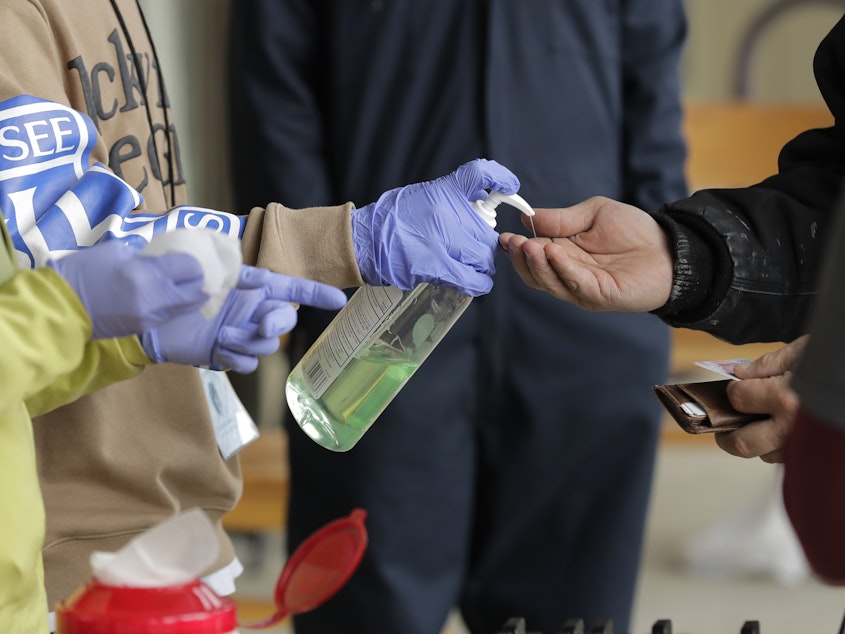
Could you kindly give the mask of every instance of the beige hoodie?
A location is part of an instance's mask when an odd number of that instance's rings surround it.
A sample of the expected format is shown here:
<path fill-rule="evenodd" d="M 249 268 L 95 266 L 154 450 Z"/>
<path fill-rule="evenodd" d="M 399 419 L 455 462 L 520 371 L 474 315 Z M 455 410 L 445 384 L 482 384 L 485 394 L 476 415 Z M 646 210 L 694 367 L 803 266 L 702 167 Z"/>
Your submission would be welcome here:
<path fill-rule="evenodd" d="M 216 523 L 237 502 L 241 489 L 238 460 L 224 461 L 218 450 L 197 369 L 163 364 L 147 368 L 139 377 L 101 390 L 35 420 L 36 451 L 48 522 L 44 552 L 47 589 L 51 608 L 89 577 L 88 555 L 94 550 L 115 550 L 139 532 L 180 510 L 201 506 Z M 142 194 L 145 202 L 133 213 L 162 214 L 188 199 L 179 161 L 178 144 L 152 45 L 136 0 L 0 0 L 0 110 L 7 100 L 23 95 L 68 106 L 92 119 L 96 136 L 89 162 L 101 162 Z M 343 287 L 363 284 L 354 257 L 349 216 L 353 205 L 294 211 L 275 203 L 249 212 L 243 237 L 245 262 Z M 230 541 L 224 536 L 219 568 L 234 558 Z"/>

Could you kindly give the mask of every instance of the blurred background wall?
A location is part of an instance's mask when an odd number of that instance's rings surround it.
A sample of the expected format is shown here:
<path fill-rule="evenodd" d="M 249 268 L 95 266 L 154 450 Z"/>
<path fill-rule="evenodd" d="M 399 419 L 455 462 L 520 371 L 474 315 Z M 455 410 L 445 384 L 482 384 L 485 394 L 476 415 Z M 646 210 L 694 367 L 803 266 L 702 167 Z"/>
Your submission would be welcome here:
<path fill-rule="evenodd" d="M 163 67 L 167 87 L 179 131 L 185 169 L 188 177 L 191 204 L 222 210 L 231 210 L 225 111 L 226 40 L 229 0 L 140 0 L 155 41 L 155 45 Z"/>
<path fill-rule="evenodd" d="M 732 82 L 743 38 L 752 25 L 765 11 L 784 7 L 760 37 L 754 55 L 752 88 L 749 97 L 760 101 L 802 103 L 820 101 L 811 70 L 812 56 L 819 41 L 844 12 L 845 4 L 832 0 L 793 0 L 787 3 L 780 0 L 686 0 L 691 32 L 683 69 L 686 96 L 691 99 L 723 100 L 732 98 Z"/>

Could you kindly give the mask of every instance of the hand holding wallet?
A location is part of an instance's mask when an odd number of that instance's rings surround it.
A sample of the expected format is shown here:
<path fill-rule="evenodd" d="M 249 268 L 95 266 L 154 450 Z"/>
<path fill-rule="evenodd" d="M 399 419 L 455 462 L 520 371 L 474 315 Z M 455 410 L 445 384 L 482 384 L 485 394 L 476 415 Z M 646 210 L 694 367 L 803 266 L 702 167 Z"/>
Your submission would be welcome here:
<path fill-rule="evenodd" d="M 665 408 L 679 425 L 690 434 L 712 433 L 736 430 L 751 422 L 768 418 L 768 414 L 750 414 L 738 412 L 729 402 L 726 390 L 729 379 L 723 380 L 653 386 L 653 390 Z"/>

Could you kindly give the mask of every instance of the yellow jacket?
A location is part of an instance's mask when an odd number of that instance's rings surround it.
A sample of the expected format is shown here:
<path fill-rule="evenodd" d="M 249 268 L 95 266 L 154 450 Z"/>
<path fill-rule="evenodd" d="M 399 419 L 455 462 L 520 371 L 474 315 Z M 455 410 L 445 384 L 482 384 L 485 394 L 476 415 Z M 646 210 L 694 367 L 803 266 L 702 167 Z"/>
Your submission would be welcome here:
<path fill-rule="evenodd" d="M 45 528 L 45 515 L 37 476 L 31 417 L 57 407 L 106 384 L 137 375 L 148 361 L 136 337 L 90 343 L 91 323 L 77 295 L 53 269 L 16 270 L 12 249 L 4 223 L 0 221 L 0 384 L 0 632 L 11 634 L 47 632 L 47 606 L 41 551 Z"/>

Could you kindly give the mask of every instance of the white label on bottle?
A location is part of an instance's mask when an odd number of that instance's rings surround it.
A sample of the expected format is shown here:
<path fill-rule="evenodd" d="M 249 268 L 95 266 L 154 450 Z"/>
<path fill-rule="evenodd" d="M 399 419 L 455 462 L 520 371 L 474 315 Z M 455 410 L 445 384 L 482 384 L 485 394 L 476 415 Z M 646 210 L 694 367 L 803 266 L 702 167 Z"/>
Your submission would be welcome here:
<path fill-rule="evenodd" d="M 384 327 L 383 318 L 394 310 L 404 297 L 404 291 L 392 286 L 362 286 L 350 299 L 345 307 L 326 332 L 326 338 L 319 347 L 315 348 L 314 353 L 303 361 L 303 374 L 310 393 L 316 398 L 320 398 L 348 363 L 364 346 L 368 344 L 375 333 Z"/>

